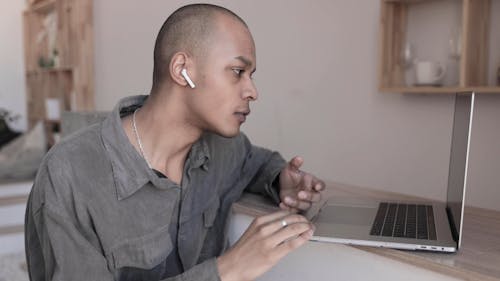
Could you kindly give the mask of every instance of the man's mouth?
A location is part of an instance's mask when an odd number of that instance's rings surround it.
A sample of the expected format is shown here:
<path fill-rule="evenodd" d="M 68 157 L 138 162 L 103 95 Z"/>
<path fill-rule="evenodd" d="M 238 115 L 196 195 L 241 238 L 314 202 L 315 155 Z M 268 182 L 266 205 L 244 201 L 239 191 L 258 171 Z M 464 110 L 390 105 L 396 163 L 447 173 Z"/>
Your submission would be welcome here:
<path fill-rule="evenodd" d="M 242 124 L 244 122 L 246 121 L 246 116 L 250 114 L 250 110 L 246 110 L 242 111 L 238 111 L 234 113 Z"/>

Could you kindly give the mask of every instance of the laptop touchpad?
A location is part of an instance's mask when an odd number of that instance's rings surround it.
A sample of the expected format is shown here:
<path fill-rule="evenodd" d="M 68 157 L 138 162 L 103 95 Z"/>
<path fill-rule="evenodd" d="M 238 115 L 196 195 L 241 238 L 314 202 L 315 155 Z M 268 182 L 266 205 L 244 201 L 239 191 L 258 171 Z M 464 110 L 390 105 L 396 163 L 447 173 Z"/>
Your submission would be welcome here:
<path fill-rule="evenodd" d="M 374 216 L 376 212 L 376 208 L 371 207 L 349 206 L 326 205 L 321 209 L 321 213 L 317 217 L 315 221 L 317 223 L 341 224 L 360 225 L 371 225 L 373 222 Z"/>

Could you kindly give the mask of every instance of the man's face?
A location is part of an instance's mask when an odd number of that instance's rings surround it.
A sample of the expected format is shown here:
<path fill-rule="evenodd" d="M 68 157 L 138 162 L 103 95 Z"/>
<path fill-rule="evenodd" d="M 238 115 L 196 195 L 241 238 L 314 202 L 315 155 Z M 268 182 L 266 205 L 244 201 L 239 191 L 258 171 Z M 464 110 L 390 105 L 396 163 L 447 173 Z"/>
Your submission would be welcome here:
<path fill-rule="evenodd" d="M 249 102 L 257 98 L 257 92 L 251 76 L 255 70 L 256 61 L 255 46 L 250 31 L 239 22 L 227 16 L 220 16 L 218 20 L 218 30 L 214 32 L 215 39 L 209 45 L 201 66 L 197 67 L 196 80 L 196 92 L 190 97 L 191 108 L 196 121 L 203 130 L 210 131 L 225 137 L 232 137 L 238 134 L 242 123 L 246 121 L 246 117 L 250 112 Z"/>

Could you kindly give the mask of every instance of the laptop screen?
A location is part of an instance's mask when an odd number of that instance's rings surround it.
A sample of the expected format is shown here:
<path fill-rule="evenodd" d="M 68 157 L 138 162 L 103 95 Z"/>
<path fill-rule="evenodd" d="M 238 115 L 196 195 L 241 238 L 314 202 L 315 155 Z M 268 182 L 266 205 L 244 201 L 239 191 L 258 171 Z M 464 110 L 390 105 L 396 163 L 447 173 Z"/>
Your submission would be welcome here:
<path fill-rule="evenodd" d="M 467 175 L 469 149 L 471 128 L 474 103 L 474 93 L 470 94 L 457 94 L 456 97 L 452 136 L 447 195 L 447 211 L 452 220 L 452 230 L 454 238 L 460 247 L 460 236 L 462 229 L 462 225 L 463 205 Z"/>

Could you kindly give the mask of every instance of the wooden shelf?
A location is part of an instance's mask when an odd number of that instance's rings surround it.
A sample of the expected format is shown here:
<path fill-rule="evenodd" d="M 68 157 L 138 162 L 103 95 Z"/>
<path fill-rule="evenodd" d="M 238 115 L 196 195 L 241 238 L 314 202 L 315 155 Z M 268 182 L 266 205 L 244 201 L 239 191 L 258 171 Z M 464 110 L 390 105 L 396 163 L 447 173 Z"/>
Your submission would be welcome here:
<path fill-rule="evenodd" d="M 93 0 L 32 0 L 23 14 L 24 26 L 25 67 L 27 106 L 29 126 L 33 126 L 39 121 L 47 121 L 45 104 L 47 99 L 58 99 L 61 106 L 60 111 L 89 110 L 94 110 L 93 29 Z M 48 66 L 42 68 L 39 63 Z"/>
<path fill-rule="evenodd" d="M 385 93 L 403 93 L 426 94 L 447 94 L 466 93 L 464 92 L 470 93 L 472 92 L 480 94 L 500 94 L 500 87 L 420 87 L 415 86 L 411 87 L 394 87 L 380 88 L 379 91 Z"/>
<path fill-rule="evenodd" d="M 489 38 L 491 20 L 492 16 L 500 16 L 491 14 L 491 0 L 462 0 L 458 2 L 451 2 L 461 6 L 461 18 L 460 41 L 461 49 L 458 73 L 458 86 L 430 87 L 403 86 L 410 84 L 407 79 L 408 75 L 402 56 L 405 42 L 411 41 L 408 37 L 408 26 L 409 10 L 415 7 L 420 11 L 424 7 L 432 10 L 435 4 L 442 4 L 445 0 L 381 0 L 379 63 L 379 88 L 380 92 L 397 93 L 452 94 L 459 92 L 471 92 L 493 94 L 500 94 L 500 86 L 493 86 L 488 84 L 488 64 L 495 61 L 488 57 L 490 45 Z M 431 40 L 426 44 L 432 44 Z M 442 48 L 436 45 L 436 49 Z"/>
<path fill-rule="evenodd" d="M 61 123 L 61 121 L 59 120 L 54 120 L 47 119 L 43 120 L 43 121 L 50 124 L 55 124 L 60 125 Z"/>
<path fill-rule="evenodd" d="M 41 68 L 33 70 L 30 70 L 26 71 L 26 74 L 29 75 L 36 75 L 46 73 L 57 73 L 72 72 L 73 70 L 72 68 L 68 67 L 58 67 L 54 68 Z"/>
<path fill-rule="evenodd" d="M 45 13 L 49 12 L 53 10 L 55 10 L 54 9 L 56 5 L 56 0 L 48 0 L 44 1 L 40 1 L 34 4 L 28 8 L 30 12 Z"/>
<path fill-rule="evenodd" d="M 405 3 L 409 4 L 414 3 L 426 2 L 427 1 L 427 2 L 431 1 L 435 1 L 436 0 L 384 0 L 382 1 L 388 2 L 392 2 Z"/>
<path fill-rule="evenodd" d="M 411 4 L 425 2 L 434 1 L 436 0 L 382 0 L 386 2 L 400 3 Z"/>

